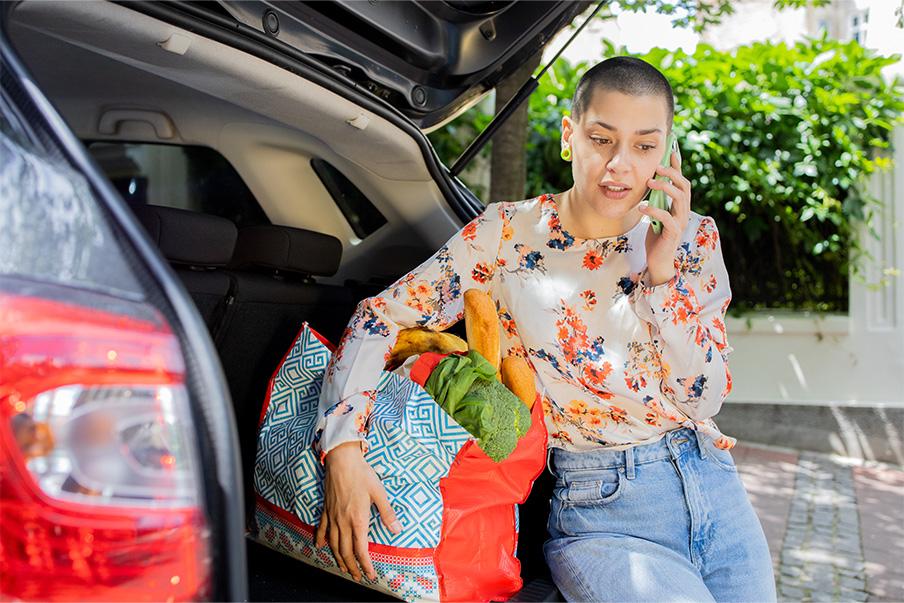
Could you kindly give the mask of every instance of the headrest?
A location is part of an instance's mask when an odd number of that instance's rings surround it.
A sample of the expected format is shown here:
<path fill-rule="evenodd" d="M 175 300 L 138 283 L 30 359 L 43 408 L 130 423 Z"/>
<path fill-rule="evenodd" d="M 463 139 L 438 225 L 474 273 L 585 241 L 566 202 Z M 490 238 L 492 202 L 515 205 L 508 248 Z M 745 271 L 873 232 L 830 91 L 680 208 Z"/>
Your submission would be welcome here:
<path fill-rule="evenodd" d="M 342 249 L 341 241 L 333 236 L 309 230 L 276 225 L 247 226 L 240 230 L 234 254 L 229 266 L 233 270 L 251 270 L 289 272 L 321 276 L 331 276 L 337 272 L 341 261 Z"/>
<path fill-rule="evenodd" d="M 143 205 L 134 207 L 134 212 L 166 258 L 174 263 L 208 267 L 224 267 L 229 262 L 235 248 L 237 236 L 237 228 L 234 223 L 225 218 L 181 209 L 150 205 Z"/>

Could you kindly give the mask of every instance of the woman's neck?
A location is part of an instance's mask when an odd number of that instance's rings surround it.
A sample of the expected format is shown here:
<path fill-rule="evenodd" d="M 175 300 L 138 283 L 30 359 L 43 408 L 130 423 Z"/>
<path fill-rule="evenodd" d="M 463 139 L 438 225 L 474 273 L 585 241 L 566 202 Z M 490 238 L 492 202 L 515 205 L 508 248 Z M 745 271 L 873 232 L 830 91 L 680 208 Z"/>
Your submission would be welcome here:
<path fill-rule="evenodd" d="M 578 202 L 573 187 L 555 196 L 557 204 L 557 209 L 562 228 L 572 235 L 582 239 L 591 239 L 615 237 L 626 233 L 636 226 L 643 216 L 638 210 L 632 209 L 619 220 L 608 220 L 598 215 L 588 203 Z"/>

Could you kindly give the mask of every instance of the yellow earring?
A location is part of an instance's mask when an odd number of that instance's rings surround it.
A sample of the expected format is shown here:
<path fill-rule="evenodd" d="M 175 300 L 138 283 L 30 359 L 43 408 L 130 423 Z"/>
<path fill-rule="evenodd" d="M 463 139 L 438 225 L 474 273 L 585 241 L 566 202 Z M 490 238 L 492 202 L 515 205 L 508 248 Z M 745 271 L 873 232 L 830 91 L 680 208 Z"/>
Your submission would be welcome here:
<path fill-rule="evenodd" d="M 571 151 L 570 146 L 566 145 L 562 147 L 561 154 L 561 158 L 565 161 L 570 161 L 571 159 Z"/>

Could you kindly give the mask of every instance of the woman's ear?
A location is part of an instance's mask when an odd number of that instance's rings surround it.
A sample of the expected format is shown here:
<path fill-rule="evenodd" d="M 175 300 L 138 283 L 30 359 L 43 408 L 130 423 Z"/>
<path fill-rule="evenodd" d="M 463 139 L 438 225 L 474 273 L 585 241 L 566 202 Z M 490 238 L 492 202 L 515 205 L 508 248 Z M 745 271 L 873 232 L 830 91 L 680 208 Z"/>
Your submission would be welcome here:
<path fill-rule="evenodd" d="M 573 133 L 573 124 L 572 119 L 568 116 L 563 116 L 561 125 L 562 129 L 562 140 L 563 144 L 571 144 L 571 137 Z"/>

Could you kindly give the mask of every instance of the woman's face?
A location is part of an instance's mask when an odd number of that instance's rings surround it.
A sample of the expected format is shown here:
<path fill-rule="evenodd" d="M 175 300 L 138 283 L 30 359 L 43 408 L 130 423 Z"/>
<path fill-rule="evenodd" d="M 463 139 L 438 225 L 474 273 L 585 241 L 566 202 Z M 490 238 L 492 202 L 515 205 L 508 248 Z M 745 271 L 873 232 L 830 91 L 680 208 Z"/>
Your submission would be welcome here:
<path fill-rule="evenodd" d="M 667 136 L 667 102 L 660 97 L 650 95 L 632 96 L 613 91 L 596 90 L 579 122 L 565 116 L 562 122 L 563 142 L 572 148 L 572 169 L 576 194 L 580 200 L 588 204 L 602 217 L 608 219 L 620 219 L 635 208 L 647 191 L 647 180 L 653 177 L 664 153 Z M 626 192 L 613 191 L 606 185 L 627 187 Z"/>

